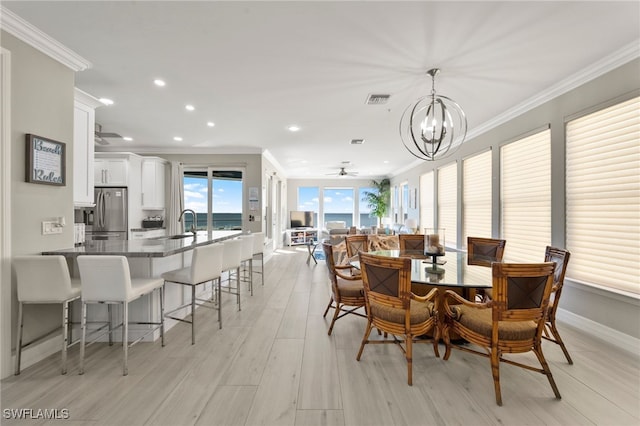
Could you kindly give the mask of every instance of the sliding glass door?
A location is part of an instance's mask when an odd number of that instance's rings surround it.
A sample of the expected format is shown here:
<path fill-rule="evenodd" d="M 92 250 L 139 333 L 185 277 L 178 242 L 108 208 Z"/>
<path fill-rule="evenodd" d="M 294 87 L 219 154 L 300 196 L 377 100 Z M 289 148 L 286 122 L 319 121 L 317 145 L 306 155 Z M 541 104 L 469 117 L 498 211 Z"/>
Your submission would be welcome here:
<path fill-rule="evenodd" d="M 196 214 L 196 230 L 212 230 L 229 229 L 238 230 L 242 229 L 243 211 L 242 207 L 243 193 L 243 170 L 222 170 L 218 167 L 185 169 L 183 179 L 184 201 L 185 209 L 192 209 Z M 189 231 L 193 222 L 193 216 L 189 213 L 185 213 L 183 220 L 185 231 Z"/>

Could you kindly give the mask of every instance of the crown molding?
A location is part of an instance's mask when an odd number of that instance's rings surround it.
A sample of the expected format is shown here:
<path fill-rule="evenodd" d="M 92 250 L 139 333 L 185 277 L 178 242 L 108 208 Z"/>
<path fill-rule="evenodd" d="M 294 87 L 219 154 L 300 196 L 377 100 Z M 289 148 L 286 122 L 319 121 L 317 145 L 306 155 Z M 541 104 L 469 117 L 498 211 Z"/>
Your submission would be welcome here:
<path fill-rule="evenodd" d="M 474 128 L 467 133 L 466 139 L 470 140 L 530 110 L 564 94 L 602 75 L 639 57 L 640 57 L 640 41 L 636 40 L 608 56 L 603 58 L 582 70 L 561 81 L 535 96 L 519 104 L 488 121 Z"/>
<path fill-rule="evenodd" d="M 1 29 L 45 54 L 76 72 L 85 70 L 92 67 L 92 63 L 82 57 L 17 15 L 11 11 L 4 7 L 0 6 L 0 25 Z"/>

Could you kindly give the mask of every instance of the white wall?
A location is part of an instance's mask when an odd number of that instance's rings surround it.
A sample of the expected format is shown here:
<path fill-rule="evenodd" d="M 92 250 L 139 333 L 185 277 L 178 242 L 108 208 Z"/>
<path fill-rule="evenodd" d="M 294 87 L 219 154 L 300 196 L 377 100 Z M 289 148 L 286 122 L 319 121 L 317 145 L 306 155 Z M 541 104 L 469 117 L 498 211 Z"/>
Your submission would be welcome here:
<path fill-rule="evenodd" d="M 10 86 L 11 94 L 11 134 L 8 141 L 11 145 L 11 247 L 12 255 L 34 254 L 47 250 L 74 246 L 73 226 L 64 226 L 62 234 L 43 236 L 41 232 L 41 222 L 60 216 L 65 217 L 68 224 L 73 224 L 73 135 L 74 71 L 45 55 L 2 30 L 1 45 L 10 52 L 12 65 Z M 66 143 L 66 169 L 67 185 L 59 187 L 25 182 L 25 136 L 28 132 Z M 25 310 L 25 340 L 56 327 L 61 322 L 61 306 L 34 305 Z M 8 285 L 11 289 L 11 297 L 2 299 L 2 312 L 11 311 L 12 342 L 14 342 L 17 307 L 15 276 L 8 282 L 2 281 L 3 295 Z M 12 343 L 2 341 L 2 360 L 11 356 Z M 6 377 L 10 372 L 3 361 L 2 377 Z"/>

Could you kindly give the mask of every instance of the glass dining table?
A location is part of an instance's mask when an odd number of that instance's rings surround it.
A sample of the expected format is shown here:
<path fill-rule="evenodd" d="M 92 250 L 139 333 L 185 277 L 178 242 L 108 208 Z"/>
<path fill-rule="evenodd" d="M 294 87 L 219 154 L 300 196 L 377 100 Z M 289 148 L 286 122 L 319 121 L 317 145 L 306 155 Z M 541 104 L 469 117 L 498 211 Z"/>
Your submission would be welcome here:
<path fill-rule="evenodd" d="M 381 250 L 369 252 L 371 254 L 389 257 L 408 257 L 412 258 L 411 267 L 411 276 L 412 284 L 445 287 L 452 287 L 470 290 L 492 287 L 492 273 L 490 267 L 467 264 L 467 253 L 459 251 L 446 251 L 444 255 L 435 257 L 429 256 L 417 250 Z M 349 263 L 355 268 L 359 269 L 360 265 L 356 255 Z M 488 258 L 487 260 L 496 260 Z"/>

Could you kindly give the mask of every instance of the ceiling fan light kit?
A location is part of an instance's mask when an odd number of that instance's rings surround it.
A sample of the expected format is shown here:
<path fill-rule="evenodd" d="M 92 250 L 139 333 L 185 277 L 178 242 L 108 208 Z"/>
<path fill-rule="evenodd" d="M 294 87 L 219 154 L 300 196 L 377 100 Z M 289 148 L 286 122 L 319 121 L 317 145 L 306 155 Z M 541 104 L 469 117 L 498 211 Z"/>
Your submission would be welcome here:
<path fill-rule="evenodd" d="M 418 99 L 415 103 L 408 106 L 401 118 L 399 128 L 401 140 L 408 151 L 414 156 L 423 160 L 432 161 L 442 159 L 454 153 L 463 144 L 467 131 L 467 121 L 465 113 L 457 103 L 448 97 L 436 94 L 435 87 L 435 77 L 440 71 L 437 67 L 426 72 L 432 78 L 432 87 L 431 94 Z"/>

